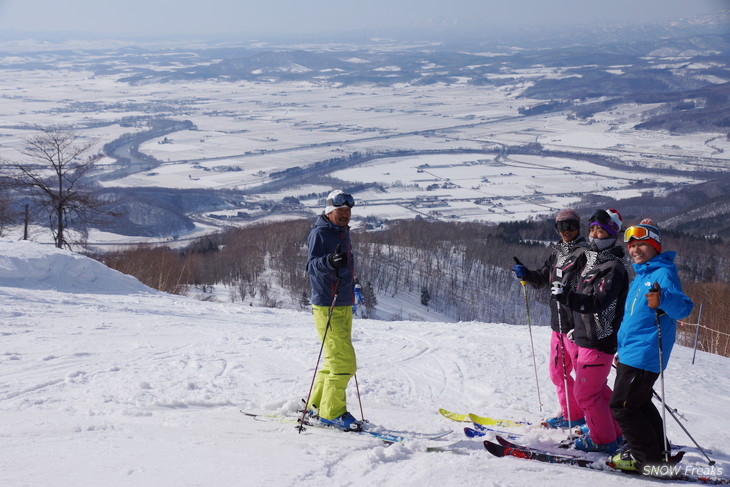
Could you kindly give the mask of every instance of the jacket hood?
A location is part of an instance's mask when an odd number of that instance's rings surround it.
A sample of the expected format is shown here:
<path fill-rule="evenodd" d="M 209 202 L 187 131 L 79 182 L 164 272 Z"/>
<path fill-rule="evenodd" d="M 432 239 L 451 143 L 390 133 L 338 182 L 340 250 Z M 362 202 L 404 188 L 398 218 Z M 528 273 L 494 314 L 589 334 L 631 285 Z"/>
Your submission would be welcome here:
<path fill-rule="evenodd" d="M 610 260 L 622 260 L 625 255 L 625 251 L 623 247 L 619 246 L 614 246 L 609 248 L 602 251 L 598 252 L 598 261 L 602 262 Z"/>
<path fill-rule="evenodd" d="M 319 217 L 315 223 L 315 226 L 320 227 L 326 227 L 331 229 L 335 231 L 343 232 L 349 230 L 349 226 L 341 227 L 333 223 L 328 219 L 323 212 Z"/>
<path fill-rule="evenodd" d="M 569 242 L 564 242 L 561 240 L 553 243 L 551 246 L 553 249 L 565 255 L 570 253 L 578 247 L 589 248 L 589 245 L 586 239 L 582 236 L 579 236 Z"/>
<path fill-rule="evenodd" d="M 641 264 L 632 264 L 633 268 L 637 274 L 641 274 L 650 273 L 660 268 L 674 267 L 674 260 L 677 252 L 671 251 L 658 254 L 650 260 Z"/>

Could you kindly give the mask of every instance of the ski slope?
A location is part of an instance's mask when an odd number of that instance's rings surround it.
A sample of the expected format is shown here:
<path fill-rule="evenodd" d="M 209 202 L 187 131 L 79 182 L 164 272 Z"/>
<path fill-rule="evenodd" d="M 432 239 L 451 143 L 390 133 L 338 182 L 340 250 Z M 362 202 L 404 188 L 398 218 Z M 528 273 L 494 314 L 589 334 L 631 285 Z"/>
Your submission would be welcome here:
<path fill-rule="evenodd" d="M 298 400 L 307 394 L 319 348 L 309 313 L 208 302 L 160 293 L 85 257 L 39 244 L 0 239 L 0 485 L 5 486 L 344 486 L 565 486 L 657 485 L 655 480 L 514 459 L 492 457 L 478 441 L 465 438 L 462 425 L 439 415 L 438 408 L 532 421 L 555 412 L 557 403 L 547 369 L 548 327 L 533 327 L 543 409 L 538 404 L 527 326 L 476 322 L 444 323 L 355 320 L 354 342 L 359 360 L 358 382 L 365 416 L 374 424 L 405 431 L 452 432 L 439 441 L 414 441 L 388 446 L 371 437 L 311 429 L 299 435 L 291 424 L 256 421 L 238 411 L 284 412 L 295 410 Z M 685 425 L 716 462 L 716 470 L 730 475 L 729 359 L 700 352 L 691 366 L 692 350 L 676 346 L 666 377 L 667 402 L 687 419 Z M 668 416 L 670 439 L 686 447 L 688 464 L 704 468 L 708 464 L 672 418 Z M 523 428 L 524 441 L 545 447 L 565 437 L 563 432 Z M 348 400 L 353 415 L 361 416 L 353 383 Z M 454 447 L 450 452 L 426 451 L 433 443 Z"/>

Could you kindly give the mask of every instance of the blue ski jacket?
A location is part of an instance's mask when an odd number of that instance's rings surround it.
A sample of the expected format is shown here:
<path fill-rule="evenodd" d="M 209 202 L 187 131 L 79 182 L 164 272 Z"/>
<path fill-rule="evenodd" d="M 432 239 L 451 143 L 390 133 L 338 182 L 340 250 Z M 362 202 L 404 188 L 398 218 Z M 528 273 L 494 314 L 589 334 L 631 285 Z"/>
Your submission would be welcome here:
<path fill-rule="evenodd" d="M 686 317 L 691 313 L 694 306 L 690 298 L 683 293 L 674 260 L 676 252 L 662 252 L 644 264 L 632 264 L 636 274 L 629 287 L 623 320 L 618 333 L 618 356 L 621 363 L 640 369 L 660 373 L 657 317 L 659 313 L 661 326 L 663 367 L 666 368 L 676 336 L 676 320 Z M 661 286 L 660 312 L 649 307 L 646 296 L 656 281 Z"/>
<path fill-rule="evenodd" d="M 354 292 L 354 259 L 349 234 L 349 227 L 340 227 L 330 222 L 323 213 L 318 218 L 308 237 L 308 253 L 307 270 L 312 288 L 311 303 L 315 305 L 328 307 L 332 305 L 337 279 L 341 279 L 340 287 L 335 306 L 351 306 L 355 303 Z M 339 244 L 342 252 L 348 253 L 348 263 L 345 268 L 335 269 L 330 263 L 328 258 L 330 254 L 334 253 Z"/>

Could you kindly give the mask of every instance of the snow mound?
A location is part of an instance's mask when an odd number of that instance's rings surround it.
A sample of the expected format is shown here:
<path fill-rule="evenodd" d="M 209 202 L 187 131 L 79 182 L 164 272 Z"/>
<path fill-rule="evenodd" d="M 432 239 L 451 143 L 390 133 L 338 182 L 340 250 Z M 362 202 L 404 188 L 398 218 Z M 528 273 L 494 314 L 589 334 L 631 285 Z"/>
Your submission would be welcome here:
<path fill-rule="evenodd" d="M 8 287 L 43 290 L 53 290 L 70 293 L 109 294 L 118 294 L 153 293 L 158 292 L 141 283 L 134 277 L 120 273 L 90 258 L 48 245 L 44 245 L 28 241 L 14 241 L 7 239 L 0 239 L 0 287 Z"/>

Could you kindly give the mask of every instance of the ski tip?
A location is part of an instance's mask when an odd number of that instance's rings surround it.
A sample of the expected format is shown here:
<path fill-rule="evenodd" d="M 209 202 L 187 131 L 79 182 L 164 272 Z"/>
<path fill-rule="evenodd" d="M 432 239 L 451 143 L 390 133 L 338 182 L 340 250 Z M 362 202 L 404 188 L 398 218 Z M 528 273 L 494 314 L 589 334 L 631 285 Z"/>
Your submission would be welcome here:
<path fill-rule="evenodd" d="M 449 419 L 460 422 L 466 422 L 470 421 L 468 414 L 461 414 L 457 413 L 441 408 L 440 407 L 439 413 L 443 416 Z"/>
<path fill-rule="evenodd" d="M 486 436 L 486 433 L 469 427 L 465 427 L 464 430 L 465 435 L 469 438 L 480 438 Z"/>
<path fill-rule="evenodd" d="M 500 435 L 496 435 L 495 440 L 501 445 L 505 447 L 512 447 L 515 445 L 514 444 Z"/>
<path fill-rule="evenodd" d="M 505 451 L 504 447 L 500 445 L 489 440 L 483 440 L 483 444 L 486 450 L 493 455 L 499 457 L 505 457 Z"/>

